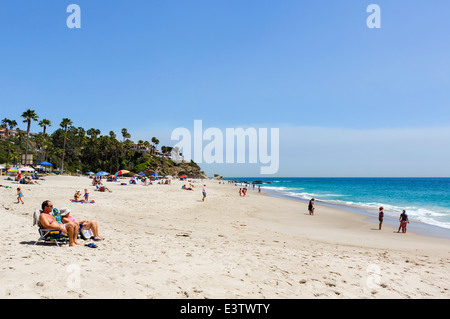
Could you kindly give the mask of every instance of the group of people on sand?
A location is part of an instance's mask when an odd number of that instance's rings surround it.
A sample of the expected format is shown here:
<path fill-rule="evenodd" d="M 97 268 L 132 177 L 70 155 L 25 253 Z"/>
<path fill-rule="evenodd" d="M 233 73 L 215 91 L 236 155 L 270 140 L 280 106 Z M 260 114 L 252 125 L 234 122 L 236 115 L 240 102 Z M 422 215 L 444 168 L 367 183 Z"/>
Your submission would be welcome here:
<path fill-rule="evenodd" d="M 401 229 L 402 233 L 406 233 L 406 228 L 409 221 L 408 215 L 406 214 L 406 210 L 403 210 L 399 218 L 400 225 L 399 226 L 397 233 L 401 233 L 400 232 Z M 381 230 L 383 221 L 384 219 L 384 207 L 380 205 L 378 214 L 379 224 L 379 230 Z M 315 198 L 313 198 L 308 202 L 308 207 L 309 215 L 314 215 L 315 206 L 314 208 L 314 206 Z"/>
<path fill-rule="evenodd" d="M 243 187 L 245 188 L 240 188 L 239 191 L 239 196 L 243 196 L 245 197 L 247 193 L 247 188 Z"/>
<path fill-rule="evenodd" d="M 247 184 L 246 187 L 243 187 L 239 188 L 239 196 L 241 196 L 245 197 L 247 194 L 247 190 L 248 192 Z M 261 193 L 261 188 L 262 187 L 258 186 L 258 193 Z M 253 189 L 255 190 L 256 187 L 253 183 Z"/>
<path fill-rule="evenodd" d="M 406 227 L 409 222 L 409 219 L 407 213 L 406 215 L 406 210 L 403 210 L 399 218 L 400 225 L 399 226 L 397 233 L 399 233 L 401 229 L 402 231 L 402 233 L 406 233 Z M 381 230 L 383 221 L 384 219 L 384 208 L 385 207 L 381 206 L 379 208 L 379 230 Z"/>
<path fill-rule="evenodd" d="M 74 197 L 75 202 L 88 203 L 89 203 L 89 194 L 87 189 L 84 189 L 84 193 L 85 191 L 83 198 L 81 192 L 78 190 L 75 192 Z"/>
<path fill-rule="evenodd" d="M 189 187 L 187 187 L 185 183 L 181 188 L 181 189 L 188 190 L 193 190 L 193 188 L 191 186 Z"/>
<path fill-rule="evenodd" d="M 204 202 L 206 198 L 206 186 L 204 183 L 202 190 L 202 201 Z M 181 189 L 188 190 L 189 190 L 193 191 L 194 185 L 190 184 L 190 187 L 187 187 L 185 183 L 181 188 Z"/>
<path fill-rule="evenodd" d="M 100 241 L 105 239 L 99 235 L 99 229 L 97 221 L 93 220 L 90 221 L 86 220 L 78 221 L 70 214 L 71 212 L 69 208 L 64 207 L 59 210 L 59 214 L 61 218 L 61 223 L 59 223 L 54 215 L 54 210 L 53 203 L 49 200 L 47 200 L 42 203 L 41 208 L 41 212 L 39 216 L 39 223 L 43 229 L 55 229 L 59 230 L 63 234 L 67 234 L 69 241 L 69 246 L 82 246 L 78 241 L 78 234 L 81 227 L 84 230 L 91 230 L 93 234 L 94 241 Z"/>

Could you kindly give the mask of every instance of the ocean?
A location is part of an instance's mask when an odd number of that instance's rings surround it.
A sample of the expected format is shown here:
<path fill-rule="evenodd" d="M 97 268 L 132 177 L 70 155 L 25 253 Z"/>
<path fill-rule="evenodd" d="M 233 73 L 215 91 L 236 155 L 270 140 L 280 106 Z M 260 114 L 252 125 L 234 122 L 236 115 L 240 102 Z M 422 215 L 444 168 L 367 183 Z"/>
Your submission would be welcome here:
<path fill-rule="evenodd" d="M 384 206 L 385 216 L 390 216 L 397 219 L 404 208 L 410 219 L 416 221 L 450 230 L 450 178 L 283 178 L 277 177 L 275 178 L 226 178 L 229 180 L 250 181 L 260 181 L 264 183 L 260 185 L 263 191 L 276 195 L 302 201 L 308 201 L 314 196 L 317 204 L 321 203 L 348 209 L 352 209 L 366 214 L 377 216 L 379 206 Z"/>

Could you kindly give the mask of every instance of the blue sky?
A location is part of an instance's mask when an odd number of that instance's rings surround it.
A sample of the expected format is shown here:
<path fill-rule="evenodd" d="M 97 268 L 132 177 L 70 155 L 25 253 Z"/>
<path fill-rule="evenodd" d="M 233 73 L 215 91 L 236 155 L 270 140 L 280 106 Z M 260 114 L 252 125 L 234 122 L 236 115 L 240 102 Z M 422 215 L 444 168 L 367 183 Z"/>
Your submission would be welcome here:
<path fill-rule="evenodd" d="M 437 155 L 422 156 L 421 150 L 450 149 L 450 144 L 440 137 L 450 126 L 450 4 L 447 0 L 421 1 L 252 1 L 123 1 L 85 0 L 7 1 L 0 3 L 0 38 L 2 42 L 0 53 L 0 105 L 2 116 L 20 122 L 20 114 L 28 108 L 34 109 L 41 118 L 50 118 L 56 128 L 63 117 L 71 118 L 75 126 L 99 128 L 105 135 L 112 129 L 118 136 L 123 126 L 130 131 L 133 140 L 159 138 L 162 145 L 171 145 L 170 134 L 177 127 L 193 128 L 193 120 L 200 119 L 205 127 L 280 127 L 280 176 L 450 176 L 448 165 L 450 152 L 439 151 Z M 258 165 L 204 165 L 208 174 L 216 172 L 226 175 L 258 175 Z M 381 29 L 368 29 L 366 6 L 376 2 L 381 8 Z M 74 2 L 81 7 L 81 29 L 68 29 L 66 7 Z M 360 165 L 373 159 L 375 149 L 384 154 L 382 163 L 375 162 L 369 168 Z M 394 149 L 409 157 L 388 156 Z M 430 138 L 422 143 L 413 143 L 424 134 Z M 358 141 L 351 138 L 353 134 L 369 137 Z M 306 154 L 322 154 L 308 162 Z M 327 159 L 327 150 L 335 155 Z M 40 130 L 35 123 L 32 130 Z M 398 161 L 404 165 L 390 165 Z"/>

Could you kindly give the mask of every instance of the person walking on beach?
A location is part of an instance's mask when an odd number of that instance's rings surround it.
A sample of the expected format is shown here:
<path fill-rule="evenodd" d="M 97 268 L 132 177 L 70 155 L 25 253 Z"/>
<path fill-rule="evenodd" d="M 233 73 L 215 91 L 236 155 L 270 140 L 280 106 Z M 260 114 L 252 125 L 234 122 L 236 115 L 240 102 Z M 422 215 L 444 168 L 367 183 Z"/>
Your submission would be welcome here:
<path fill-rule="evenodd" d="M 258 193 L 262 192 L 261 191 L 261 187 L 259 185 L 258 187 Z"/>
<path fill-rule="evenodd" d="M 403 210 L 403 211 L 399 218 L 400 225 L 398 229 L 398 234 L 400 231 L 400 229 L 402 229 L 402 233 L 406 233 L 406 227 L 408 222 L 409 224 L 409 220 L 405 210 Z"/>
<path fill-rule="evenodd" d="M 202 193 L 203 197 L 202 200 L 204 203 L 206 196 L 206 185 L 205 184 L 203 186 Z"/>
<path fill-rule="evenodd" d="M 22 199 L 23 195 L 23 194 L 20 187 L 18 187 L 17 190 L 17 196 L 18 194 L 17 201 L 17 205 L 20 201 L 23 205 L 24 203 Z"/>
<path fill-rule="evenodd" d="M 239 196 L 242 196 L 242 188 L 240 188 L 239 191 Z"/>
<path fill-rule="evenodd" d="M 308 207 L 309 215 L 313 215 L 314 213 L 315 208 L 314 207 L 314 203 L 315 199 L 313 197 L 309 202 Z"/>
<path fill-rule="evenodd" d="M 379 230 L 381 230 L 382 225 L 384 217 L 384 208 L 382 205 L 379 209 Z"/>

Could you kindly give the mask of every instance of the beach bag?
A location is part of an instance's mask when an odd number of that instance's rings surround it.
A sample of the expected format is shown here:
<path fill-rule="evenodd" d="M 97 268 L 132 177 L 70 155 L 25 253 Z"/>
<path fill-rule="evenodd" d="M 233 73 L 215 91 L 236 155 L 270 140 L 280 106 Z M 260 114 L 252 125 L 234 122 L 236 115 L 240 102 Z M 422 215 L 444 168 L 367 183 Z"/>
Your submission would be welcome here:
<path fill-rule="evenodd" d="M 84 230 L 82 224 L 80 224 L 79 227 L 79 234 L 82 240 L 88 240 L 94 237 L 92 232 L 89 228 L 89 230 Z"/>

